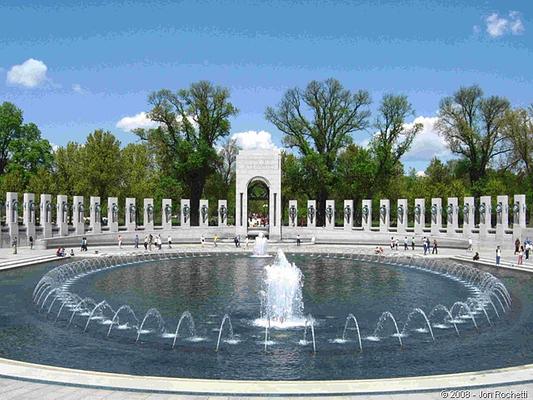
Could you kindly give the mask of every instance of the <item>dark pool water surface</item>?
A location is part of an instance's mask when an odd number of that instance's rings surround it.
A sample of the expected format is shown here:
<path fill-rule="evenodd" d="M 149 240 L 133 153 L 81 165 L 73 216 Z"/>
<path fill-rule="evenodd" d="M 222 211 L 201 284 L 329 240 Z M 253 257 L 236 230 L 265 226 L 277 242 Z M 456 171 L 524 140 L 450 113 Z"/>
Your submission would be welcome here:
<path fill-rule="evenodd" d="M 80 278 L 69 290 L 83 297 L 90 297 L 97 302 L 106 300 L 115 311 L 123 304 L 129 305 L 141 321 L 148 309 L 157 308 L 163 319 L 166 332 L 174 333 L 180 315 L 188 310 L 194 319 L 196 334 L 202 341 L 188 341 L 185 328 L 172 350 L 173 339 L 152 333 L 142 334 L 136 343 L 137 331 L 113 329 L 107 338 L 109 326 L 92 321 L 84 333 L 88 316 L 76 316 L 68 327 L 69 311 L 54 323 L 57 311 L 47 314 L 47 306 L 41 312 L 31 300 L 35 284 L 55 265 L 45 265 L 0 273 L 0 357 L 80 369 L 142 375 L 201 378 L 289 380 L 378 378 L 436 374 L 481 370 L 533 363 L 533 280 L 529 275 L 504 272 L 498 275 L 512 295 L 512 309 L 498 319 L 493 310 L 487 309 L 492 327 L 482 313 L 476 315 L 479 331 L 468 320 L 458 325 L 460 336 L 452 329 L 434 329 L 435 342 L 428 333 L 415 331 L 426 326 L 421 316 L 415 317 L 401 348 L 390 320 L 384 324 L 381 341 L 365 340 L 373 333 L 381 313 L 388 311 L 396 318 L 400 331 L 410 311 L 418 307 L 428 314 L 438 303 L 448 307 L 473 295 L 473 291 L 461 283 L 443 276 L 403 267 L 331 257 L 312 257 L 308 255 L 288 254 L 287 258 L 298 265 L 304 276 L 303 292 L 304 314 L 311 314 L 315 320 L 316 355 L 311 344 L 301 345 L 304 327 L 282 330 L 272 329 L 269 333 L 270 345 L 264 349 L 264 329 L 253 324 L 261 309 L 259 292 L 262 288 L 263 268 L 273 260 L 230 254 L 149 262 L 108 269 Z M 361 332 L 363 352 L 359 351 L 356 330 L 348 329 L 346 343 L 335 343 L 342 336 L 346 318 L 352 312 L 357 318 Z M 220 324 L 225 313 L 230 316 L 237 344 L 226 343 L 228 333 L 225 326 L 219 351 L 215 352 Z M 154 328 L 155 321 L 147 320 L 146 329 Z"/>

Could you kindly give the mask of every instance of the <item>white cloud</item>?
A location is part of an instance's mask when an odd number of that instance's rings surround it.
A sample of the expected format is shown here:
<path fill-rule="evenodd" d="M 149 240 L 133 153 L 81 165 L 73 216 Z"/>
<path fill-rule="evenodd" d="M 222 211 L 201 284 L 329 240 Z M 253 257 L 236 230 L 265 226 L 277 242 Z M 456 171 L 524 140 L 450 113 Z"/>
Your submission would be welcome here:
<path fill-rule="evenodd" d="M 423 129 L 415 138 L 409 152 L 404 155 L 403 160 L 406 161 L 424 161 L 429 162 L 433 157 L 437 157 L 442 160 L 446 160 L 451 158 L 452 154 L 448 148 L 446 142 L 438 133 L 435 127 L 438 117 L 429 117 L 419 116 L 411 123 L 406 125 L 406 127 L 412 127 L 414 123 L 419 123 L 423 124 Z"/>
<path fill-rule="evenodd" d="M 133 116 L 128 116 L 124 117 L 117 122 L 116 127 L 124 131 L 128 132 L 138 128 L 142 128 L 146 129 L 158 127 L 157 123 L 149 119 L 146 112 L 141 112 Z"/>
<path fill-rule="evenodd" d="M 21 64 L 12 66 L 10 70 L 7 73 L 7 83 L 13 85 L 17 85 L 29 88 L 34 88 L 44 83 L 47 79 L 46 73 L 48 68 L 42 61 L 31 58 Z"/>
<path fill-rule="evenodd" d="M 426 175 L 426 173 L 424 171 L 420 170 L 416 172 L 416 176 L 419 177 L 425 177 Z"/>
<path fill-rule="evenodd" d="M 521 19 L 521 15 L 516 11 L 509 11 L 508 18 L 499 16 L 498 12 L 490 15 L 485 19 L 486 25 L 486 30 L 489 35 L 494 38 L 500 37 L 506 34 L 518 35 L 522 34 L 525 30 L 523 23 Z"/>
<path fill-rule="evenodd" d="M 80 85 L 81 84 L 76 83 L 72 85 L 72 90 L 77 93 L 79 94 L 83 94 L 87 93 L 87 90 Z"/>
<path fill-rule="evenodd" d="M 232 135 L 232 139 L 235 139 L 238 146 L 243 149 L 276 149 L 277 147 L 272 141 L 272 137 L 270 133 L 266 131 L 257 131 L 252 130 L 248 131 L 236 133 Z"/>

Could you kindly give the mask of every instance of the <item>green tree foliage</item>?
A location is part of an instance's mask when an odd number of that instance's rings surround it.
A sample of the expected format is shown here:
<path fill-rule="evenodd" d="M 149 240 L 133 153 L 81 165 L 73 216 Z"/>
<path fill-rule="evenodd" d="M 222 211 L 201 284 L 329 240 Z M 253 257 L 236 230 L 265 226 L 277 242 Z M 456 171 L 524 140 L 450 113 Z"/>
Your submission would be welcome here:
<path fill-rule="evenodd" d="M 207 179 L 216 169 L 219 157 L 215 148 L 217 141 L 227 136 L 230 131 L 230 118 L 236 115 L 239 111 L 229 101 L 230 94 L 228 89 L 214 85 L 206 80 L 191 84 L 190 88 L 180 90 L 175 93 L 165 89 L 151 94 L 148 100 L 151 107 L 149 118 L 160 125 L 154 129 L 142 129 L 136 130 L 136 134 L 144 141 L 148 142 L 157 154 L 159 166 L 164 174 L 174 177 L 178 182 L 182 182 L 187 195 L 191 200 L 191 221 L 198 221 L 199 201 L 204 191 L 204 187 Z"/>
<path fill-rule="evenodd" d="M 483 91 L 477 86 L 461 87 L 453 96 L 445 98 L 441 101 L 437 128 L 446 140 L 451 151 L 468 161 L 470 182 L 474 188 L 474 193 L 478 196 L 481 182 L 486 176 L 488 167 L 494 159 L 510 150 L 504 134 L 505 115 L 509 108 L 509 100 L 496 96 L 483 98 Z"/>
<path fill-rule="evenodd" d="M 349 90 L 345 89 L 340 82 L 334 79 L 329 79 L 323 82 L 313 81 L 303 90 L 296 88 L 288 90 L 276 108 L 268 107 L 265 114 L 266 119 L 272 123 L 284 134 L 283 141 L 287 147 L 295 149 L 301 156 L 303 179 L 306 183 L 307 192 L 317 199 L 319 211 L 324 209 L 326 200 L 334 182 L 334 171 L 339 152 L 352 142 L 352 134 L 367 127 L 367 121 L 370 114 L 368 107 L 371 101 L 368 92 L 361 90 L 353 93 Z M 319 219 L 323 220 L 324 215 L 318 215 Z"/>
<path fill-rule="evenodd" d="M 391 180 L 399 176 L 403 175 L 403 167 L 400 160 L 407 152 L 410 148 L 415 137 L 422 129 L 423 125 L 419 123 L 410 124 L 406 124 L 406 119 L 414 114 L 414 111 L 406 96 L 386 94 L 382 99 L 374 126 L 377 130 L 372 139 L 370 145 L 375 155 L 377 164 L 376 179 L 377 190 L 385 194 L 390 194 Z"/>

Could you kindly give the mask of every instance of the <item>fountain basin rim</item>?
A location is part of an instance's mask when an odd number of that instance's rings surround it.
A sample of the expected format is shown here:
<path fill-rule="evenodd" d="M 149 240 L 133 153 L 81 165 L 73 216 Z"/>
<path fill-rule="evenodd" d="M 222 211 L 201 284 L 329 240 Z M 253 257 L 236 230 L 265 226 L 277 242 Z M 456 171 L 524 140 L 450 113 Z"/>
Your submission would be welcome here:
<path fill-rule="evenodd" d="M 449 374 L 377 379 L 345 380 L 264 381 L 258 380 L 223 380 L 142 376 L 72 369 L 0 358 L 0 376 L 15 379 L 87 388 L 169 394 L 228 395 L 274 395 L 278 396 L 319 395 L 382 394 L 409 393 L 457 389 L 515 385 L 533 382 L 533 364 L 490 370 Z"/>

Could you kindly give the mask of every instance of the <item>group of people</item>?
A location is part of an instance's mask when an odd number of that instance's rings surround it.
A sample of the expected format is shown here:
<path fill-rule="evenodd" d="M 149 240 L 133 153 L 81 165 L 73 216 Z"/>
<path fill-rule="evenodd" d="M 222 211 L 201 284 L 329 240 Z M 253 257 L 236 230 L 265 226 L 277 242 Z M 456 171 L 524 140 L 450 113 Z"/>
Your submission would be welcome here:
<path fill-rule="evenodd" d="M 241 239 L 240 235 L 236 235 L 234 238 L 234 241 L 235 247 L 240 248 L 241 246 Z M 245 249 L 248 249 L 249 244 L 249 240 L 248 236 L 246 236 L 244 241 Z"/>
<path fill-rule="evenodd" d="M 248 223 L 250 227 L 263 227 L 268 225 L 268 218 L 265 216 L 259 214 L 253 213 L 252 213 L 248 219 Z"/>
<path fill-rule="evenodd" d="M 429 237 L 424 237 L 422 240 L 424 255 L 431 254 L 438 254 L 438 245 L 436 239 L 433 240 L 433 244 L 432 246 Z M 415 250 L 415 239 L 414 235 L 410 240 L 406 235 L 403 241 L 403 247 L 406 252 L 410 246 L 412 250 Z M 398 238 L 391 237 L 390 246 L 391 250 L 398 250 L 399 246 L 399 242 Z M 384 252 L 382 248 L 376 247 L 376 254 Z"/>
<path fill-rule="evenodd" d="M 529 255 L 533 247 L 533 243 L 532 242 L 528 237 L 522 244 L 518 238 L 515 241 L 514 246 L 515 244 L 514 255 L 518 255 L 517 264 L 519 265 L 523 265 L 524 261 L 524 255 L 526 260 L 530 259 L 529 258 Z"/>

